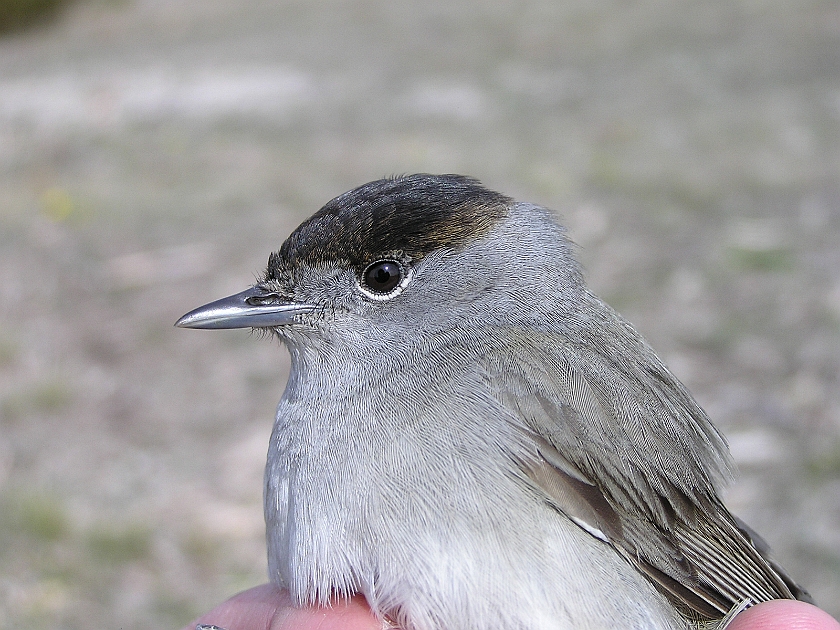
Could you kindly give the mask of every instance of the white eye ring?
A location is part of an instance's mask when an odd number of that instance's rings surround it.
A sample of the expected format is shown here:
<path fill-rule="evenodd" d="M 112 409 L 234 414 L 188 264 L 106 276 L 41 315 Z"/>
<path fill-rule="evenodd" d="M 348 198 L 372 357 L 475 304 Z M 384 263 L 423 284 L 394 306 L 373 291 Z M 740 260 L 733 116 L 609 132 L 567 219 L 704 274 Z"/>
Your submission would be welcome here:
<path fill-rule="evenodd" d="M 413 277 L 413 268 L 393 259 L 380 259 L 370 264 L 365 268 L 357 282 L 360 291 L 370 299 L 377 301 L 386 301 L 398 296 L 410 282 Z"/>

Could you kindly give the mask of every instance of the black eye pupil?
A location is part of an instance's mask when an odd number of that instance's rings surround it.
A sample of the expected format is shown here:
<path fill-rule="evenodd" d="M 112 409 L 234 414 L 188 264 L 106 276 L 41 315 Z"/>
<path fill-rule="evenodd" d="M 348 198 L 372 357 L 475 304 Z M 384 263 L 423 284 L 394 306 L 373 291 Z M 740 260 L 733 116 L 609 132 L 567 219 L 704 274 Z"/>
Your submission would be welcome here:
<path fill-rule="evenodd" d="M 402 279 L 402 268 L 396 261 L 386 261 L 373 262 L 365 271 L 363 279 L 366 286 L 373 291 L 380 293 L 388 293 L 398 286 Z"/>

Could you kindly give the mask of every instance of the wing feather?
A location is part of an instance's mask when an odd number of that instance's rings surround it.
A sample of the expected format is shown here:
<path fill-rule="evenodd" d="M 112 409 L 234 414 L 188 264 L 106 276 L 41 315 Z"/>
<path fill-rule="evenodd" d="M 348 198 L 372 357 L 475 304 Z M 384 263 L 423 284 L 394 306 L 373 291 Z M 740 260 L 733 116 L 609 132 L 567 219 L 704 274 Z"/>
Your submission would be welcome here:
<path fill-rule="evenodd" d="M 799 597 L 808 601 L 808 596 L 772 563 L 721 503 L 717 493 L 732 474 L 726 443 L 681 383 L 662 364 L 646 344 L 620 321 L 609 330 L 620 338 L 612 342 L 635 351 L 623 364 L 611 359 L 628 353 L 610 353 L 610 335 L 600 336 L 608 342 L 601 347 L 571 342 L 555 334 L 533 334 L 486 356 L 484 366 L 489 384 L 511 419 L 530 437 L 534 456 L 520 464 L 525 475 L 550 504 L 597 537 L 611 545 L 641 571 L 689 618 L 719 619 L 740 602 Z"/>

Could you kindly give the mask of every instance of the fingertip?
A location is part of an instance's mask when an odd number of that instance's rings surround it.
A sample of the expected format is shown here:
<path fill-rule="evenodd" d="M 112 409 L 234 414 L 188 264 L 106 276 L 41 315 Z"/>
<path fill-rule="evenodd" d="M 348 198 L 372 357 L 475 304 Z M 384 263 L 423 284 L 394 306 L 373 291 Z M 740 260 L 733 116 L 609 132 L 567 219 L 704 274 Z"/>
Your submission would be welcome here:
<path fill-rule="evenodd" d="M 776 600 L 756 605 L 739 614 L 728 627 L 727 630 L 840 630 L 840 623 L 824 611 L 810 604 L 803 602 L 791 600 Z"/>
<path fill-rule="evenodd" d="M 212 610 L 182 628 L 182 630 L 195 630 L 196 625 L 201 623 L 218 626 L 227 630 L 269 630 L 273 620 L 278 610 L 286 606 L 292 606 L 288 593 L 271 584 L 265 584 L 242 592 L 232 597 Z"/>
<path fill-rule="evenodd" d="M 278 608 L 270 630 L 381 630 L 383 623 L 374 616 L 363 596 L 358 595 L 348 600 L 334 603 L 328 607 L 294 608 L 290 607 Z"/>

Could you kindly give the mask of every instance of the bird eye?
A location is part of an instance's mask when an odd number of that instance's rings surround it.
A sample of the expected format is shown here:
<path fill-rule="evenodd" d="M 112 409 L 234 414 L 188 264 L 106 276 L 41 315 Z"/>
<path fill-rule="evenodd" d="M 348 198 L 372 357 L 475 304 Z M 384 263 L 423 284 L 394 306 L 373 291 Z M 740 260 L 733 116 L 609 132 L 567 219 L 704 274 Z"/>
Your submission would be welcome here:
<path fill-rule="evenodd" d="M 392 260 L 380 260 L 369 265 L 364 271 L 362 276 L 364 287 L 373 293 L 382 295 L 389 293 L 398 287 L 405 277 L 405 273 L 401 264 Z"/>

